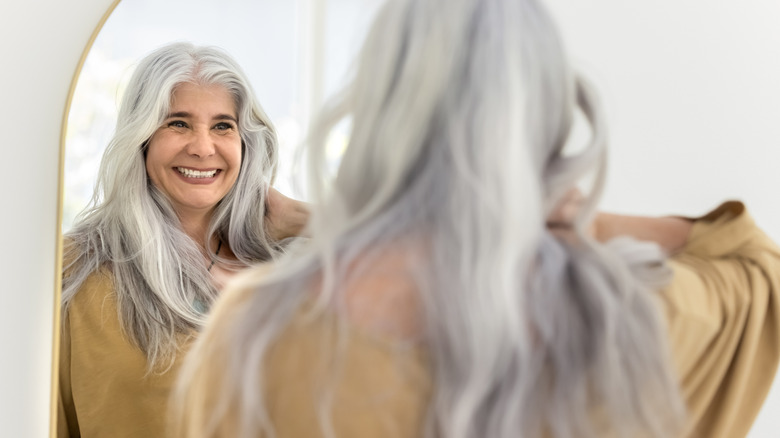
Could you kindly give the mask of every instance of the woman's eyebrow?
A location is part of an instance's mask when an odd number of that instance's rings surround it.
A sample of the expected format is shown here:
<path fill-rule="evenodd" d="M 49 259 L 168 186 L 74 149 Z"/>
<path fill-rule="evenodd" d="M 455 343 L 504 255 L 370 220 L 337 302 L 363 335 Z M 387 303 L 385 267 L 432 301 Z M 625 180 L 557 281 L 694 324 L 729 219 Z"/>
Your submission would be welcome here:
<path fill-rule="evenodd" d="M 191 117 L 191 113 L 184 111 L 178 111 L 180 112 L 176 112 L 170 113 L 168 114 L 167 118 L 187 118 Z"/>
<path fill-rule="evenodd" d="M 192 114 L 188 112 L 184 111 L 169 113 L 166 118 L 191 118 Z M 237 118 L 229 114 L 218 114 L 211 119 L 213 120 L 229 120 L 238 123 Z"/>
<path fill-rule="evenodd" d="M 231 115 L 227 114 L 219 114 L 213 117 L 214 120 L 229 120 L 238 123 L 238 122 L 237 118 Z"/>

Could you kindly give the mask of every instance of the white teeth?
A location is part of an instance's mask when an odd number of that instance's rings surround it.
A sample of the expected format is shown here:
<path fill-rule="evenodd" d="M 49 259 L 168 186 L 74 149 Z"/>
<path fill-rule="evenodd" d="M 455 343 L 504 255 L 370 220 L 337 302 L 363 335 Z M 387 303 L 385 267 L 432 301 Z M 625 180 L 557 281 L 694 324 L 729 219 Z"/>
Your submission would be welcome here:
<path fill-rule="evenodd" d="M 176 167 L 177 171 L 183 175 L 187 177 L 194 178 L 209 178 L 215 176 L 217 170 L 206 171 L 202 171 L 194 170 L 180 167 Z"/>

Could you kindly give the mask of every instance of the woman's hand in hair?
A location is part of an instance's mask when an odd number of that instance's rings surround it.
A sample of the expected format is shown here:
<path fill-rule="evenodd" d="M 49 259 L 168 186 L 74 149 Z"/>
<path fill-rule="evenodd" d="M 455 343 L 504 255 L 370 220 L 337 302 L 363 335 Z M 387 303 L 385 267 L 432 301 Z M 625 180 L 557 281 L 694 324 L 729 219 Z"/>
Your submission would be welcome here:
<path fill-rule="evenodd" d="M 572 188 L 563 196 L 546 220 L 546 224 L 549 230 L 558 235 L 562 233 L 567 233 L 573 230 L 575 221 L 580 212 L 584 200 L 584 196 L 578 188 Z M 585 228 L 591 236 L 596 237 L 597 233 L 596 227 L 597 221 L 595 220 Z"/>
<path fill-rule="evenodd" d="M 692 221 L 682 218 L 674 217 L 653 217 L 633 216 L 599 212 L 595 216 L 587 228 L 588 233 L 598 241 L 605 242 L 620 236 L 630 236 L 638 240 L 655 242 L 668 254 L 672 254 L 678 251 L 685 245 L 692 226 Z M 567 237 L 566 230 L 571 230 L 584 200 L 584 196 L 576 187 L 566 193 L 547 219 L 547 226 L 553 233 Z"/>
<path fill-rule="evenodd" d="M 272 187 L 269 188 L 266 200 L 266 228 L 271 238 L 278 241 L 286 238 L 300 236 L 304 229 L 308 221 L 310 213 L 306 203 L 287 197 Z"/>

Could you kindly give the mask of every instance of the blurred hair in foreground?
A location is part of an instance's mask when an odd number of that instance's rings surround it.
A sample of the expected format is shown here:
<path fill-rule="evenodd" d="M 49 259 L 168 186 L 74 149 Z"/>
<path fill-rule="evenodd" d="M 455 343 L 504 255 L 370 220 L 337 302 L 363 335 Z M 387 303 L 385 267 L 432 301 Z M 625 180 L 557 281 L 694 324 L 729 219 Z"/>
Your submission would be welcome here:
<path fill-rule="evenodd" d="M 669 358 L 661 317 L 650 292 L 669 280 L 662 253 L 655 245 L 623 240 L 600 246 L 584 232 L 602 190 L 606 159 L 604 119 L 593 91 L 571 68 L 559 34 L 546 9 L 536 0 L 390 0 L 381 8 L 359 56 L 353 81 L 327 107 L 310 135 L 310 175 L 319 194 L 310 226 L 312 240 L 301 251 L 236 287 L 256 289 L 219 328 L 200 339 L 182 373 L 179 400 L 188 400 L 183 436 L 215 437 L 230 412 L 236 437 L 273 436 L 274 427 L 262 393 L 265 359 L 276 338 L 287 328 L 304 302 L 316 296 L 317 304 L 311 311 L 340 314 L 339 334 L 349 330 L 347 311 L 349 285 L 391 253 L 404 255 L 403 267 L 413 280 L 419 320 L 413 334 L 429 353 L 433 388 L 426 414 L 426 437 L 602 437 L 609 431 L 619 436 L 671 437 L 680 430 L 684 409 Z M 595 181 L 568 239 L 558 239 L 545 227 L 545 220 L 562 196 L 589 174 Z M 350 140 L 335 178 L 330 182 L 325 167 L 325 138 L 345 118 L 353 120 Z M 578 109 L 593 132 L 588 146 L 573 154 L 563 154 Z M 330 437 L 328 385 L 324 385 L 319 417 L 324 435 Z M 205 385 L 219 390 L 206 394 Z"/>

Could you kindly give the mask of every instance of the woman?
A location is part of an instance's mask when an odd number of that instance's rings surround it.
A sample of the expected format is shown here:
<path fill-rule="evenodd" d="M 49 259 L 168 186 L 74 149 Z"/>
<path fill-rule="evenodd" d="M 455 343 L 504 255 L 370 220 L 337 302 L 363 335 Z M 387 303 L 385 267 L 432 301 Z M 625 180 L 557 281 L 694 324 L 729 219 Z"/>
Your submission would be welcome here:
<path fill-rule="evenodd" d="M 352 116 L 352 134 L 326 201 L 314 204 L 309 245 L 299 254 L 242 276 L 221 299 L 183 366 L 175 395 L 176 437 L 564 437 L 744 437 L 769 387 L 778 360 L 780 251 L 756 228 L 739 203 L 728 203 L 699 220 L 601 215 L 591 222 L 604 177 L 605 127 L 594 94 L 571 70 L 549 13 L 535 0 L 389 0 L 380 10 L 362 50 L 353 82 L 325 113 L 313 136 L 311 156 L 316 177 L 322 174 L 325 136 L 345 117 Z M 578 108 L 589 122 L 593 140 L 579 152 L 564 151 Z M 566 196 L 584 177 L 594 175 L 594 187 L 572 215 Z M 677 254 L 668 264 L 662 251 Z M 642 243 L 619 234 L 656 242 Z"/>
<path fill-rule="evenodd" d="M 156 50 L 140 62 L 128 85 L 118 116 L 117 130 L 104 155 L 92 204 L 66 236 L 63 293 L 64 320 L 60 358 L 60 409 L 58 425 L 60 436 L 113 437 L 163 436 L 167 398 L 181 356 L 189 344 L 189 338 L 202 327 L 206 315 L 224 282 L 238 271 L 252 264 L 271 260 L 280 249 L 279 241 L 297 232 L 306 216 L 296 203 L 269 189 L 276 168 L 277 141 L 273 126 L 258 103 L 249 82 L 237 63 L 219 49 L 176 43 Z M 266 203 L 274 214 L 272 221 L 267 215 Z"/>

